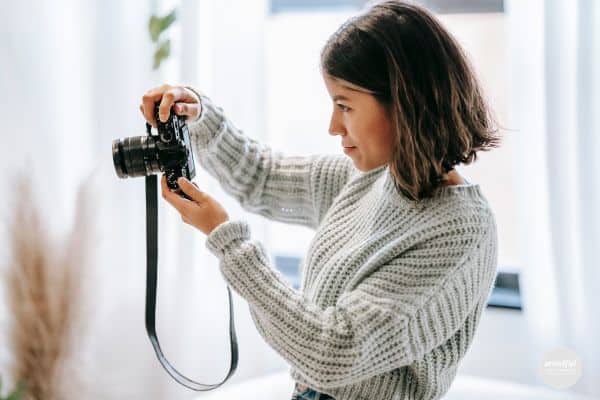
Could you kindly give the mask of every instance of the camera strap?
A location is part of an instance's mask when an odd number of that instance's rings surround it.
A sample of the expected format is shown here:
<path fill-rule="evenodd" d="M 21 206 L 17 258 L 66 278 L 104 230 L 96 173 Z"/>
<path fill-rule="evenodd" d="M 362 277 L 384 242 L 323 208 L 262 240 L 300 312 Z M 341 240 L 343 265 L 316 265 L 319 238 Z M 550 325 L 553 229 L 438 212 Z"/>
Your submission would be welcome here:
<path fill-rule="evenodd" d="M 145 318 L 146 330 L 157 357 L 164 368 L 175 380 L 185 387 L 198 391 L 206 391 L 214 389 L 220 386 L 232 376 L 236 369 L 238 360 L 238 348 L 234 325 L 233 304 L 230 289 L 227 285 L 229 304 L 229 321 L 231 358 L 230 369 L 227 375 L 220 383 L 209 385 L 196 382 L 184 376 L 173 367 L 165 357 L 161 349 L 156 333 L 155 325 L 158 271 L 157 265 L 158 255 L 158 224 L 157 179 L 156 175 L 145 176 L 146 201 L 147 269 Z"/>

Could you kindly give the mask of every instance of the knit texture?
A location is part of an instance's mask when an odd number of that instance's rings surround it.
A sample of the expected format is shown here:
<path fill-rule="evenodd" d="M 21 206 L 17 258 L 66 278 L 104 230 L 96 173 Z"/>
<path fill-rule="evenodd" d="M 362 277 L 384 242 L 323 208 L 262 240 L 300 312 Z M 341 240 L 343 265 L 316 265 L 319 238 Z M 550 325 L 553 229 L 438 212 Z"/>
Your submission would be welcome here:
<path fill-rule="evenodd" d="M 188 122 L 193 148 L 198 161 L 244 209 L 273 220 L 312 228 L 316 232 L 302 263 L 301 290 L 294 290 L 272 264 L 262 243 L 252 240 L 248 223 L 242 220 L 230 220 L 218 226 L 206 238 L 206 246 L 219 260 L 220 270 L 228 285 L 247 301 L 256 328 L 266 342 L 290 364 L 290 375 L 296 381 L 340 400 L 359 399 L 438 399 L 449 389 L 461 360 L 470 346 L 493 285 L 497 263 L 497 235 L 495 217 L 478 184 L 441 187 L 434 197 L 417 206 L 397 191 L 387 165 L 365 172 L 355 168 L 351 159 L 345 155 L 315 154 L 304 156 L 286 156 L 243 134 L 205 94 L 197 92 L 203 108 L 197 120 Z"/>

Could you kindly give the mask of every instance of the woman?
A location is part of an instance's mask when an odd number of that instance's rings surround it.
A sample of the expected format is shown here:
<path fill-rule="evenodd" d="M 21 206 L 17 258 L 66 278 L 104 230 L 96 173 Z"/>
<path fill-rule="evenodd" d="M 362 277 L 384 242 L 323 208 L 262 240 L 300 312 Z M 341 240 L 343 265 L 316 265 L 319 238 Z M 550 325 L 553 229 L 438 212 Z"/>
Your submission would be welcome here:
<path fill-rule="evenodd" d="M 317 230 L 304 260 L 301 291 L 293 290 L 271 264 L 263 244 L 252 240 L 247 222 L 231 219 L 215 199 L 182 177 L 179 185 L 194 201 L 189 201 L 170 192 L 162 178 L 163 197 L 181 213 L 183 220 L 207 234 L 206 247 L 220 259 L 220 269 L 228 284 L 248 302 L 253 320 L 264 340 L 289 362 L 295 385 L 293 399 L 435 399 L 446 393 L 456 375 L 457 367 L 470 345 L 495 278 L 497 259 L 497 235 L 494 215 L 478 184 L 468 182 L 454 170 L 454 165 L 472 163 L 478 151 L 498 146 L 499 141 L 476 79 L 461 48 L 432 15 L 420 8 L 398 1 L 379 2 L 345 23 L 327 42 L 321 54 L 321 69 L 326 88 L 334 103 L 329 132 L 340 137 L 345 155 L 315 155 L 287 157 L 244 135 L 206 95 L 190 88 L 165 85 L 145 93 L 140 110 L 153 125 L 152 104 L 160 101 L 159 119 L 165 121 L 172 105 L 176 113 L 187 117 L 197 161 L 247 210 L 275 220 L 310 227 Z"/>

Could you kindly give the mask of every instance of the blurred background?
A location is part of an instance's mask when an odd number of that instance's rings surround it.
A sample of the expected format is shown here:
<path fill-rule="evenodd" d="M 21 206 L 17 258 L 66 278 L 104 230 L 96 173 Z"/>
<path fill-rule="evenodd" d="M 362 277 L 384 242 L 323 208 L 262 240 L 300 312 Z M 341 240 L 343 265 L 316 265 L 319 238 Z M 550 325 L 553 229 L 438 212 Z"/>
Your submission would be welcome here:
<path fill-rule="evenodd" d="M 60 238 L 74 221 L 77 188 L 84 182 L 93 188 L 94 221 L 89 230 L 97 232 L 91 262 L 81 266 L 92 285 L 84 294 L 91 305 L 81 315 L 90 332 L 76 350 L 82 358 L 76 369 L 89 379 L 90 399 L 189 399 L 206 395 L 189 391 L 172 380 L 157 361 L 144 329 L 145 262 L 145 203 L 143 179 L 117 179 L 111 159 L 112 139 L 145 134 L 144 121 L 138 107 L 145 91 L 163 83 L 192 85 L 207 94 L 245 134 L 290 155 L 340 152 L 339 143 L 327 132 L 332 105 L 319 72 L 319 51 L 339 25 L 363 7 L 366 2 L 346 0 L 237 0 L 25 1 L 0 3 L 0 72 L 1 169 L 4 176 L 0 184 L 3 224 L 12 214 L 9 200 L 14 196 L 13 179 L 20 170 L 33 177 L 36 198 L 53 235 Z M 592 0 L 434 0 L 416 2 L 432 10 L 467 51 L 503 131 L 503 147 L 480 155 L 474 164 L 456 168 L 469 181 L 479 184 L 496 212 L 500 245 L 497 282 L 474 341 L 459 370 L 459 376 L 503 390 L 510 388 L 537 398 L 553 398 L 540 370 L 551 351 L 564 347 L 575 353 L 583 371 L 576 383 L 558 393 L 600 397 L 600 324 L 597 308 L 600 304 L 600 266 L 597 259 L 600 237 L 600 2 Z M 205 235 L 183 223 L 173 208 L 160 201 L 158 332 L 166 357 L 187 377 L 210 384 L 222 380 L 229 366 L 227 291 L 215 259 L 204 246 Z M 198 168 L 197 185 L 221 201 L 231 217 L 250 221 L 253 238 L 265 244 L 276 267 L 298 288 L 298 268 L 313 232 L 306 228 L 275 223 L 243 211 L 206 172 Z M 266 345 L 255 329 L 245 302 L 234 292 L 234 305 L 240 355 L 238 370 L 225 387 L 274 376 L 285 377 L 288 368 L 284 360 Z M 170 40 L 170 52 L 158 69 L 152 69 L 155 47 L 147 27 L 151 15 L 164 16 L 175 10 L 176 19 L 161 36 Z M 10 308 L 0 300 L 0 377 L 11 384 Z M 9 235 L 3 230 L 0 243 L 0 263 L 9 268 Z M 291 397 L 291 381 L 285 387 Z"/>

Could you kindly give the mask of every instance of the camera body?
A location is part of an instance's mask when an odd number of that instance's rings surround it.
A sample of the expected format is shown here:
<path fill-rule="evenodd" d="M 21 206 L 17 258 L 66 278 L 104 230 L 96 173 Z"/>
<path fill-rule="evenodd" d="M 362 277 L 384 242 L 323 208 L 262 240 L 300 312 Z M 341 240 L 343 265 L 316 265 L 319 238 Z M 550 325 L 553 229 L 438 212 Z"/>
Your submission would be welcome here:
<path fill-rule="evenodd" d="M 122 138 L 113 140 L 112 147 L 113 162 L 117 176 L 124 179 L 129 177 L 146 176 L 153 174 L 165 173 L 167 184 L 170 189 L 182 194 L 177 183 L 177 179 L 182 176 L 190 180 L 196 176 L 194 158 L 188 128 L 183 117 L 178 116 L 171 110 L 167 122 L 161 122 L 158 115 L 159 103 L 155 103 L 154 116 L 157 123 L 158 135 L 151 135 L 151 125 L 146 122 L 147 135 Z"/>

